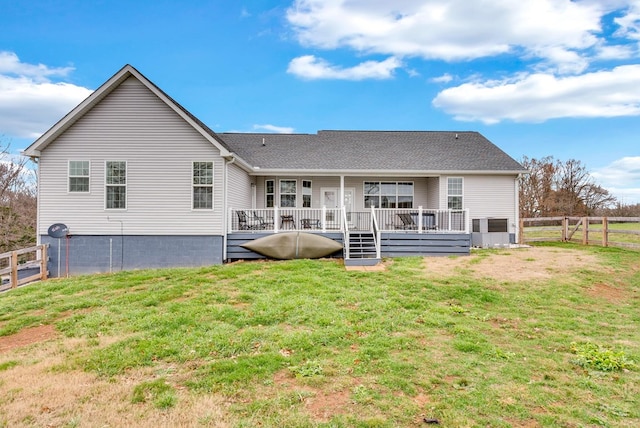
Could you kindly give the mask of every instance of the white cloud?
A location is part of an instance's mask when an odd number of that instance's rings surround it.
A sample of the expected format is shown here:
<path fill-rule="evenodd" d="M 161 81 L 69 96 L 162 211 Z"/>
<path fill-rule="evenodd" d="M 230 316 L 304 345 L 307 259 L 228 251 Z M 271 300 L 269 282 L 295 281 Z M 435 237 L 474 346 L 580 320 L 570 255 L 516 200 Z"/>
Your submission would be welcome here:
<path fill-rule="evenodd" d="M 626 157 L 619 159 L 604 167 L 592 171 L 591 174 L 596 180 L 601 185 L 612 193 L 622 202 L 626 204 L 631 204 L 640 203 L 640 156 L 635 156 L 631 157 Z"/>
<path fill-rule="evenodd" d="M 296 0 L 287 13 L 287 18 L 302 45 L 326 49 L 346 47 L 361 53 L 376 53 L 403 57 L 407 56 L 450 61 L 466 60 L 512 53 L 539 59 L 558 72 L 573 73 L 582 71 L 588 62 L 589 50 L 603 43 L 601 32 L 601 18 L 607 13 L 625 5 L 627 1 L 586 1 L 552 0 L 522 1 L 485 0 L 481 2 L 471 2 L 465 0 L 335 0 Z M 617 23 L 624 28 L 627 35 L 633 35 L 638 22 L 631 11 Z"/>
<path fill-rule="evenodd" d="M 66 77 L 72 68 L 68 67 L 58 68 L 51 68 L 41 64 L 37 65 L 22 63 L 14 53 L 8 52 L 0 52 L 0 135 L 22 138 L 36 138 L 45 131 L 91 93 L 90 89 L 64 82 L 54 82 L 49 79 L 53 77 Z"/>
<path fill-rule="evenodd" d="M 383 61 L 367 61 L 350 68 L 343 68 L 335 66 L 320 58 L 310 55 L 295 58 L 290 62 L 287 72 L 302 78 L 311 80 L 322 79 L 338 79 L 353 80 L 376 79 L 387 79 L 392 77 L 395 70 L 403 65 L 401 61 L 394 57 L 390 57 Z"/>
<path fill-rule="evenodd" d="M 454 79 L 453 78 L 450 74 L 446 73 L 444 75 L 430 79 L 431 82 L 438 83 L 448 83 L 452 81 Z"/>
<path fill-rule="evenodd" d="M 616 35 L 633 39 L 640 41 L 640 0 L 632 0 L 630 3 L 625 15 L 614 19 L 614 22 L 620 26 L 620 28 L 616 33 Z"/>
<path fill-rule="evenodd" d="M 0 51 L 0 75 L 9 75 L 29 77 L 37 81 L 46 81 L 49 76 L 59 76 L 63 77 L 68 75 L 73 69 L 72 67 L 51 68 L 45 65 L 41 64 L 34 65 L 21 62 L 16 54 L 12 52 Z"/>
<path fill-rule="evenodd" d="M 287 127 L 277 126 L 270 124 L 255 124 L 257 125 L 253 125 L 253 130 L 256 131 L 263 131 L 277 133 L 285 134 L 289 134 L 294 132 L 294 128 L 292 127 Z"/>
<path fill-rule="evenodd" d="M 503 80 L 465 83 L 459 86 L 442 90 L 433 101 L 433 105 L 455 116 L 457 120 L 472 121 L 481 121 L 488 124 L 497 123 L 504 120 L 512 120 L 518 122 L 541 122 L 553 118 L 570 118 L 640 116 L 640 65 L 619 66 L 609 71 L 594 72 L 578 76 L 560 77 L 545 73 L 523 74 L 510 79 Z"/>
<path fill-rule="evenodd" d="M 623 157 L 602 168 L 596 170 L 591 174 L 599 181 L 614 185 L 618 185 L 622 183 L 635 182 L 640 183 L 640 156 L 634 156 L 630 157 Z"/>

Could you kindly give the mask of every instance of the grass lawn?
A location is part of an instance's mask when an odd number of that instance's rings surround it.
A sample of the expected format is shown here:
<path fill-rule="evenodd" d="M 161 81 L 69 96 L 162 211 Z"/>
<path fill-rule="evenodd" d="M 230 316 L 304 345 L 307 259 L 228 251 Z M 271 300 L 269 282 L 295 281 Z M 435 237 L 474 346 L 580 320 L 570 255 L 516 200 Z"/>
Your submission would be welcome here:
<path fill-rule="evenodd" d="M 427 267 L 439 259 L 409 258 L 388 260 L 386 272 L 346 272 L 340 261 L 314 260 L 239 263 L 198 269 L 149 270 L 51 280 L 0 294 L 0 426 L 81 426 L 379 427 L 424 426 L 436 420 L 445 427 L 640 426 L 640 252 L 616 248 L 581 247 L 569 244 L 547 244 L 544 248 L 573 253 L 585 263 L 565 269 L 549 268 L 546 276 L 496 277 L 474 268 L 498 259 L 510 261 L 517 250 L 484 250 L 469 257 L 440 259 L 454 266 L 448 272 L 435 275 Z M 521 264 L 523 273 L 537 256 L 534 247 Z M 39 340 L 28 340 L 29 335 L 41 335 Z"/>

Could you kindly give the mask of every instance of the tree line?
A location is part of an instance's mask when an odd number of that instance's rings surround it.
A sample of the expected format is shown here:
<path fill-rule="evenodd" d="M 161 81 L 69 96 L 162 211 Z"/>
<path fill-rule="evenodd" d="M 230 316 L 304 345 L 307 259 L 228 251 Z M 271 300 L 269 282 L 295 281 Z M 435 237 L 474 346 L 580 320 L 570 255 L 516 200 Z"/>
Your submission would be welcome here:
<path fill-rule="evenodd" d="M 565 216 L 640 216 L 640 204 L 626 205 L 613 196 L 605 189 L 597 184 L 584 165 L 578 160 L 572 159 L 565 161 L 556 160 L 551 155 L 540 159 L 524 157 L 520 163 L 531 172 L 522 176 L 520 180 L 519 198 L 521 218 Z"/>
<path fill-rule="evenodd" d="M 11 155 L 9 144 L 0 142 L 0 253 L 35 245 L 36 239 L 36 212 L 37 208 L 34 172 L 27 167 L 27 160 L 23 158 L 17 158 Z"/>
<path fill-rule="evenodd" d="M 539 159 L 525 157 L 519 162 L 531 173 L 521 176 L 519 193 L 520 213 L 521 218 L 563 216 L 640 216 L 640 204 L 626 205 L 618 200 L 605 189 L 597 184 L 584 165 L 580 161 L 573 159 L 561 161 L 549 156 Z M 36 241 L 36 189 L 34 176 L 35 172 L 28 168 L 26 159 L 22 158 L 18 159 L 10 154 L 9 144 L 0 142 L 0 253 L 34 245 Z"/>

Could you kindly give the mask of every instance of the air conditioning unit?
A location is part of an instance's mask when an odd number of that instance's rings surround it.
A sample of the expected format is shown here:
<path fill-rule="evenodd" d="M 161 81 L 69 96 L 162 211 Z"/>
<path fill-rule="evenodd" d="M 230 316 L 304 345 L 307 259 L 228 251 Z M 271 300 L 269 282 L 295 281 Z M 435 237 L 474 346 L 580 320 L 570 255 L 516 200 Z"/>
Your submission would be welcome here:
<path fill-rule="evenodd" d="M 510 243 L 510 236 L 508 232 L 508 219 L 502 218 L 481 218 L 472 220 L 472 246 L 483 248 L 504 247 L 508 247 Z"/>

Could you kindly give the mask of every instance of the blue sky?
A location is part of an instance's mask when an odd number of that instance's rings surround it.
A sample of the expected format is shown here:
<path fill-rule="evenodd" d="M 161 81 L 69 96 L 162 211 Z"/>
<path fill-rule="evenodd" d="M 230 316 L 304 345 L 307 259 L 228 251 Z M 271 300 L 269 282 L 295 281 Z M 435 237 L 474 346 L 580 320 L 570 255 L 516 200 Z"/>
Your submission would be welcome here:
<path fill-rule="evenodd" d="M 640 0 L 511 0 L 283 0 L 227 1 L 0 0 L 0 142 L 10 142 L 14 152 L 23 149 L 124 65 L 130 63 L 215 131 L 314 133 L 323 129 L 387 130 L 472 130 L 480 132 L 516 159 L 551 156 L 561 160 L 578 159 L 586 165 L 595 179 L 624 203 L 640 203 Z"/>

